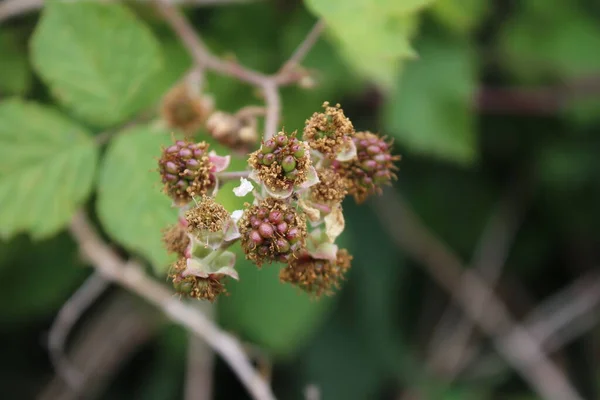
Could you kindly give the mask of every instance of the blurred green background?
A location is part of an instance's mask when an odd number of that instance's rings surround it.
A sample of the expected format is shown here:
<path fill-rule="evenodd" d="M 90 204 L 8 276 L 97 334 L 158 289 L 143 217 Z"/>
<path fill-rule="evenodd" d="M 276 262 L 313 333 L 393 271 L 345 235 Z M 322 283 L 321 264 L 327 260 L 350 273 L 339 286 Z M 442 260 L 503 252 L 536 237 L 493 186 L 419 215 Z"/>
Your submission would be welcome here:
<path fill-rule="evenodd" d="M 448 293 L 439 287 L 416 258 L 389 235 L 389 226 L 404 223 L 399 209 L 396 220 L 379 218 L 383 205 L 394 208 L 392 192 L 401 194 L 429 230 L 470 266 L 488 226 L 511 225 L 507 249 L 501 250 L 498 295 L 517 318 L 522 318 L 579 277 L 597 273 L 600 256 L 600 2 L 593 0 L 509 0 L 365 1 L 277 0 L 186 8 L 186 14 L 213 52 L 264 72 L 276 72 L 321 15 L 329 27 L 303 62 L 314 80 L 315 88 L 284 87 L 282 125 L 288 130 L 301 130 L 305 120 L 326 101 L 341 103 L 357 129 L 379 132 L 395 140 L 395 152 L 402 155 L 398 180 L 383 197 L 358 206 L 349 198 L 344 204 L 347 226 L 341 240 L 355 257 L 347 280 L 337 295 L 317 301 L 279 282 L 276 265 L 259 271 L 244 261 L 237 262 L 241 280 L 229 285 L 230 296 L 219 300 L 215 309 L 220 325 L 244 339 L 261 370 L 268 374 L 279 399 L 301 399 L 307 385 L 315 384 L 324 400 L 351 399 L 532 400 L 538 398 L 477 330 L 470 340 L 480 349 L 455 375 L 431 361 L 450 349 L 432 339 L 447 335 L 438 323 L 450 303 Z M 167 259 L 160 245 L 160 230 L 175 219 L 167 198 L 161 192 L 154 160 L 170 136 L 150 122 L 123 129 L 134 116 L 153 114 L 163 94 L 191 67 L 191 60 L 170 29 L 147 3 L 71 6 L 54 2 L 44 10 L 0 19 L 0 355 L 0 395 L 5 399 L 78 399 L 55 375 L 47 351 L 47 332 L 60 307 L 91 273 L 65 229 L 75 209 L 84 203 L 115 248 L 164 267 Z M 114 286 L 80 320 L 68 343 L 69 355 L 86 373 L 85 399 L 184 399 L 188 336 L 141 300 Z M 586 314 L 586 328 L 549 354 L 585 399 L 600 399 L 599 310 L 596 303 Z M 253 88 L 209 72 L 205 89 L 215 97 L 217 108 L 231 112 L 262 101 Z M 216 360 L 213 388 L 215 399 L 243 399 L 247 395 L 227 366 Z M 92 135 L 132 129 L 96 150 Z M 232 196 L 230 183 L 218 195 L 230 212 L 244 203 Z M 65 161 L 43 164 L 48 151 L 60 151 L 76 142 Z M 164 280 L 165 267 L 148 270 Z M 11 0 L 0 2 L 0 18 Z M 453 309 L 454 322 L 463 315 Z M 74 136 L 58 137 L 57 130 Z M 243 169 L 243 158 L 233 164 Z M 208 140 L 205 131 L 197 139 Z"/>

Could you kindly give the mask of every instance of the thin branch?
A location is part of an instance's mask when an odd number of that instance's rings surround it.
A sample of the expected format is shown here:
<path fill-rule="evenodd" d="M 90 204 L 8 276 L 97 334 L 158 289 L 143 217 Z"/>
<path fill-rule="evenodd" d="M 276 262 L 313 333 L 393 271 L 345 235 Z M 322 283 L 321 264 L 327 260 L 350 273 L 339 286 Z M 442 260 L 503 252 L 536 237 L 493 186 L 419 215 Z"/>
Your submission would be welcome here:
<path fill-rule="evenodd" d="M 185 400 L 210 400 L 213 398 L 212 391 L 212 387 L 214 360 L 214 354 L 211 348 L 200 338 L 190 332 L 188 341 L 187 364 L 185 390 Z M 197 305 L 198 310 L 214 320 L 214 316 L 215 310 L 213 304 L 200 301 Z"/>
<path fill-rule="evenodd" d="M 536 338 L 547 352 L 554 352 L 571 341 L 594 327 L 600 320 L 600 276 L 593 274 L 582 277 L 565 289 L 554 295 L 537 307 L 526 317 L 523 324 Z M 473 363 L 472 359 L 477 355 L 477 348 L 472 352 L 473 356 L 466 361 L 473 366 L 469 370 L 478 372 L 484 369 L 482 365 L 498 365 L 502 364 L 496 355 L 483 356 Z M 507 336 L 513 334 L 509 332 Z"/>
<path fill-rule="evenodd" d="M 492 338 L 496 350 L 515 368 L 538 395 L 548 400 L 581 400 L 581 397 L 565 376 L 544 353 L 535 338 L 521 326 L 517 325 L 504 305 L 477 273 L 464 268 L 459 258 L 432 234 L 428 230 L 401 197 L 389 190 L 385 196 L 377 200 L 375 209 L 383 225 L 395 242 L 422 265 L 436 282 L 450 293 L 453 299 L 482 330 Z M 483 299 L 487 305 L 486 313 L 481 314 L 473 299 Z M 510 337 L 505 337 L 506 332 L 514 332 Z M 463 279 L 468 283 L 463 286 Z"/>
<path fill-rule="evenodd" d="M 299 65 L 307 55 L 316 43 L 323 31 L 325 27 L 324 21 L 318 20 L 310 31 L 305 38 L 298 46 L 290 57 L 283 65 L 277 75 L 282 75 L 286 73 L 286 71 L 290 70 Z"/>
<path fill-rule="evenodd" d="M 73 388 L 79 388 L 81 384 L 81 373 L 75 368 L 71 364 L 65 355 L 65 343 L 73 327 L 83 314 L 100 296 L 109 287 L 109 282 L 95 271 L 79 288 L 61 308 L 58 313 L 50 329 L 48 337 L 48 347 L 51 360 L 56 370 L 57 375 L 63 378 L 68 385 Z"/>
<path fill-rule="evenodd" d="M 235 171 L 231 172 L 223 172 L 218 174 L 218 177 L 223 183 L 228 181 L 235 180 L 242 178 L 248 178 L 250 171 Z"/>
<path fill-rule="evenodd" d="M 479 272 L 489 286 L 493 289 L 497 284 L 511 247 L 523 218 L 524 206 L 528 179 L 520 179 L 517 183 L 512 185 L 493 211 L 488 222 L 485 227 L 475 251 L 472 262 L 472 268 Z M 430 364 L 434 370 L 442 370 L 446 378 L 452 380 L 458 375 L 465 365 L 467 348 L 473 328 L 472 322 L 468 319 L 464 319 L 454 327 L 444 326 L 438 326 L 437 333 L 438 339 L 431 342 L 438 346 L 431 346 L 430 358 Z M 483 299 L 471 299 L 479 307 L 479 314 L 485 313 L 486 305 Z M 450 321 L 449 316 L 454 315 L 453 307 L 449 306 L 441 321 Z"/>
<path fill-rule="evenodd" d="M 255 400 L 271 400 L 275 398 L 269 386 L 253 367 L 239 342 L 232 336 L 222 331 L 204 315 L 191 306 L 173 297 L 172 292 L 168 290 L 162 285 L 146 275 L 141 265 L 134 263 L 126 264 L 99 236 L 83 211 L 79 211 L 74 217 L 70 225 L 70 230 L 83 253 L 97 270 L 106 278 L 132 291 L 157 307 L 170 318 L 205 340 L 229 365 L 250 393 Z"/>
<path fill-rule="evenodd" d="M 270 82 L 263 86 L 264 95 L 267 107 L 267 111 L 265 121 L 264 135 L 263 136 L 265 140 L 272 138 L 278 131 L 278 127 L 281 110 L 281 101 L 279 91 L 277 85 Z"/>
<path fill-rule="evenodd" d="M 172 28 L 181 40 L 196 64 L 199 68 L 212 70 L 223 75 L 230 76 L 242 81 L 258 86 L 262 86 L 270 78 L 260 73 L 244 67 L 237 63 L 223 60 L 213 55 L 208 49 L 197 33 L 184 16 L 169 0 L 154 0 L 157 9 L 164 19 Z"/>

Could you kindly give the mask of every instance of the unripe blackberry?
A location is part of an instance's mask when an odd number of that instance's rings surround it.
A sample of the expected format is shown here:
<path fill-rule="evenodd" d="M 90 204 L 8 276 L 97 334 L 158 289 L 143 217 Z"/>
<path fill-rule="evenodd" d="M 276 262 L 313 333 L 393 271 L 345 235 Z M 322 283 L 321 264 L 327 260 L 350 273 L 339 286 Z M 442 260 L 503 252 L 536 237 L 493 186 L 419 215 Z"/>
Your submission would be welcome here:
<path fill-rule="evenodd" d="M 320 182 L 310 188 L 310 198 L 311 202 L 324 205 L 331 206 L 341 203 L 347 193 L 347 183 L 343 177 L 332 169 L 322 169 L 317 171 Z"/>
<path fill-rule="evenodd" d="M 169 253 L 174 253 L 185 258 L 187 250 L 190 245 L 190 240 L 184 227 L 180 224 L 174 224 L 168 228 L 163 231 L 163 236 L 162 240 L 165 245 L 165 247 Z"/>
<path fill-rule="evenodd" d="M 208 119 L 206 123 L 206 127 L 210 135 L 220 143 L 236 151 L 247 153 L 250 148 L 254 147 L 258 140 L 257 124 L 255 116 L 236 115 L 227 113 L 220 111 L 216 111 Z"/>
<path fill-rule="evenodd" d="M 264 184 L 267 190 L 272 196 L 280 198 L 288 197 L 296 187 L 308 184 L 315 174 L 311 162 L 306 143 L 298 140 L 295 136 L 295 131 L 289 138 L 284 132 L 280 132 L 272 138 L 262 143 L 261 148 L 250 155 L 248 162 L 253 169 L 253 179 L 257 180 Z"/>
<path fill-rule="evenodd" d="M 369 195 L 381 192 L 381 186 L 385 184 L 390 184 L 392 179 L 397 178 L 394 172 L 397 168 L 393 162 L 400 160 L 400 156 L 391 155 L 391 142 L 386 141 L 386 139 L 367 131 L 368 132 L 357 132 L 353 138 L 357 151 L 357 158 L 346 162 L 333 161 L 332 165 L 333 169 L 346 179 L 347 186 L 349 194 L 353 195 L 357 203 L 362 203 Z"/>
<path fill-rule="evenodd" d="M 178 294 L 187 296 L 201 300 L 206 300 L 213 302 L 221 294 L 226 292 L 225 286 L 222 282 L 225 278 L 225 276 L 219 275 L 211 275 L 206 278 L 201 278 L 193 275 L 183 276 L 182 272 L 186 269 L 186 258 L 182 257 L 173 265 L 169 274 L 169 278 L 172 280 L 174 289 Z"/>
<path fill-rule="evenodd" d="M 283 201 L 268 197 L 256 205 L 249 205 L 239 222 L 239 227 L 241 235 L 241 243 L 246 256 L 260 267 L 265 262 L 279 261 L 286 262 L 293 258 L 294 253 L 303 246 L 306 235 L 306 222 L 304 216 Z"/>
<path fill-rule="evenodd" d="M 178 129 L 189 135 L 195 133 L 204 123 L 212 112 L 214 104 L 211 97 L 197 95 L 192 93 L 185 84 L 174 86 L 164 97 L 161 106 L 161 116 L 167 123 L 170 128 Z"/>
<path fill-rule="evenodd" d="M 337 253 L 335 262 L 330 260 L 318 259 L 311 257 L 308 253 L 304 252 L 296 258 L 291 259 L 289 265 L 280 271 L 280 280 L 291 284 L 316 297 L 320 297 L 323 294 L 329 295 L 333 294 L 333 289 L 338 288 L 346 273 L 350 267 L 352 258 L 345 249 L 340 249 Z"/>
<path fill-rule="evenodd" d="M 352 123 L 345 115 L 339 104 L 334 107 L 330 107 L 327 101 L 322 104 L 326 111 L 322 113 L 314 113 L 310 119 L 306 120 L 306 124 L 303 133 L 303 138 L 308 144 L 313 149 L 320 152 L 330 159 L 335 159 L 337 155 L 343 151 L 349 140 L 354 134 L 354 128 Z"/>
<path fill-rule="evenodd" d="M 209 145 L 205 142 L 195 143 L 188 141 L 178 140 L 172 145 L 163 149 L 162 155 L 158 162 L 159 167 L 159 171 L 161 175 L 165 193 L 171 197 L 177 205 L 182 205 L 188 203 L 195 196 L 203 195 L 213 189 L 215 185 L 216 179 L 212 171 L 214 167 L 209 158 L 208 149 Z"/>
<path fill-rule="evenodd" d="M 197 202 L 196 206 L 185 212 L 185 217 L 187 224 L 187 228 L 188 232 L 198 237 L 208 232 L 212 233 L 223 232 L 225 225 L 230 220 L 230 215 L 225 208 L 211 197 L 204 196 Z"/>

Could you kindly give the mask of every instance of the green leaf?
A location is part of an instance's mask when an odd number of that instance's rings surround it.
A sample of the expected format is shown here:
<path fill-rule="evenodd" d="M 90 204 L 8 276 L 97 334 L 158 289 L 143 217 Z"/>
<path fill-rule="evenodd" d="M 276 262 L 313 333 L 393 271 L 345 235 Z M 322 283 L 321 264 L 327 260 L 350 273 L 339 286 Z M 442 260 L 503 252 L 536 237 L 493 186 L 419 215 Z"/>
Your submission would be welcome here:
<path fill-rule="evenodd" d="M 318 16 L 324 19 L 330 32 L 339 45 L 339 50 L 351 65 L 384 88 L 392 86 L 403 59 L 414 58 L 415 54 L 408 41 L 416 29 L 418 12 L 434 0 L 411 0 L 407 1 L 385 0 L 372 1 L 368 0 L 305 0 L 308 7 Z"/>
<path fill-rule="evenodd" d="M 152 76 L 161 68 L 162 62 L 159 46 L 149 30 L 130 12 L 120 4 L 103 4 L 95 2 L 66 2 L 54 0 L 46 6 L 31 43 L 32 61 L 35 68 L 60 102 L 70 108 L 78 115 L 94 124 L 106 126 L 118 123 L 137 112 L 145 101 L 140 95 Z"/>
<path fill-rule="evenodd" d="M 575 2 L 568 0 L 556 0 L 549 6 L 546 0 L 526 0 L 518 3 L 518 8 L 511 20 L 504 24 L 499 36 L 499 46 L 504 60 L 511 71 L 521 78 L 536 81 L 548 75 L 563 78 L 580 78 L 588 74 L 595 74 L 600 68 L 600 28 L 595 18 Z"/>
<path fill-rule="evenodd" d="M 35 239 L 51 236 L 61 229 L 70 219 L 75 211 L 85 200 L 91 191 L 97 160 L 97 149 L 89 133 L 81 127 L 50 108 L 17 100 L 9 100 L 0 104 L 0 236 L 9 237 L 19 232 L 28 231 Z"/>
<path fill-rule="evenodd" d="M 255 265 L 245 260 L 240 249 L 236 266 L 240 276 L 240 282 L 231 281 L 227 286 L 230 295 L 222 297 L 219 301 L 219 312 L 220 320 L 224 328 L 238 333 L 279 357 L 287 357 L 291 355 L 310 338 L 311 334 L 318 325 L 331 303 L 331 298 L 323 298 L 319 300 L 312 300 L 309 296 L 298 289 L 289 285 L 280 283 L 279 278 L 280 264 L 265 266 L 259 271 Z"/>
<path fill-rule="evenodd" d="M 476 28 L 489 10 L 489 2 L 486 0 L 438 0 L 431 8 L 434 17 L 449 28 L 458 33 L 465 34 L 469 33 Z"/>
<path fill-rule="evenodd" d="M 177 210 L 171 206 L 171 200 L 161 192 L 160 176 L 157 171 L 157 160 L 161 153 L 161 146 L 171 143 L 167 132 L 149 127 L 140 126 L 122 132 L 111 142 L 102 165 L 99 181 L 97 210 L 102 224 L 107 233 L 129 250 L 138 253 L 151 261 L 158 272 L 164 273 L 171 259 L 167 253 L 161 241 L 162 234 L 161 230 L 177 221 Z"/>
<path fill-rule="evenodd" d="M 21 95 L 25 93 L 29 90 L 31 83 L 31 73 L 27 59 L 26 47 L 20 48 L 18 41 L 18 37 L 11 31 L 2 31 L 0 34 L 0 52 L 2 59 L 0 63 L 0 93 L 12 95 Z"/>
<path fill-rule="evenodd" d="M 472 162 L 476 156 L 476 138 L 472 108 L 472 100 L 476 85 L 476 70 L 473 55 L 466 43 L 449 43 L 431 40 L 423 43 L 419 48 L 420 58 L 408 65 L 386 107 L 386 124 L 390 133 L 396 137 L 399 143 L 406 146 L 409 150 L 464 164 Z"/>

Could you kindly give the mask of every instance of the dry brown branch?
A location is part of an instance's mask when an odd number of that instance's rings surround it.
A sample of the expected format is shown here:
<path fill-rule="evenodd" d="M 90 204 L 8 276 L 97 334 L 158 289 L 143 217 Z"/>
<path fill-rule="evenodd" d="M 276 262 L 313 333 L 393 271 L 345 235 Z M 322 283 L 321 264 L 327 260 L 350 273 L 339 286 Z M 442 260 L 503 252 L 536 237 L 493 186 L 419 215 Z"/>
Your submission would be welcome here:
<path fill-rule="evenodd" d="M 522 220 L 527 196 L 528 179 L 520 179 L 516 184 L 512 184 L 505 195 L 494 209 L 484 229 L 474 253 L 471 265 L 481 276 L 492 289 L 497 285 L 501 275 L 502 269 L 507 260 L 511 248 Z M 460 318 L 456 324 L 454 308 L 451 304 L 447 309 L 436 329 L 430 348 L 430 358 L 428 363 L 432 370 L 441 371 L 447 379 L 452 380 L 461 372 L 466 364 L 469 354 L 473 354 L 473 349 L 467 349 L 473 328 L 472 320 Z M 485 312 L 486 306 L 484 299 L 473 299 L 474 303 L 478 305 L 480 314 Z"/>
<path fill-rule="evenodd" d="M 81 373 L 71 365 L 65 354 L 65 344 L 69 335 L 73 327 L 83 314 L 100 296 L 105 291 L 109 284 L 100 274 L 94 272 L 78 289 L 60 309 L 50 329 L 48 337 L 48 346 L 50 358 L 58 376 L 63 378 L 68 385 L 74 388 L 79 388 L 81 385 Z"/>
<path fill-rule="evenodd" d="M 146 274 L 141 266 L 136 263 L 127 263 L 123 260 L 103 241 L 94 228 L 83 211 L 79 211 L 74 217 L 70 225 L 70 231 L 77 242 L 83 254 L 96 269 L 101 274 L 107 279 L 116 283 L 132 291 L 158 308 L 171 319 L 205 340 L 229 365 L 255 400 L 270 400 L 275 398 L 268 384 L 253 367 L 239 342 L 232 336 L 222 331 L 208 318 L 193 307 L 173 296 L 172 292 Z"/>
<path fill-rule="evenodd" d="M 550 400 L 582 400 L 580 396 L 565 376 L 544 353 L 536 339 L 526 330 L 515 322 L 504 305 L 476 272 L 464 268 L 459 258 L 431 233 L 398 194 L 389 190 L 385 196 L 376 200 L 375 209 L 383 225 L 398 246 L 422 265 L 436 282 L 450 293 L 453 299 L 482 331 L 490 336 L 498 353 L 505 359 L 542 398 Z M 479 308 L 473 299 L 483 299 L 487 305 L 486 313 L 480 313 Z M 513 332 L 510 336 L 506 337 L 506 332 Z"/>

